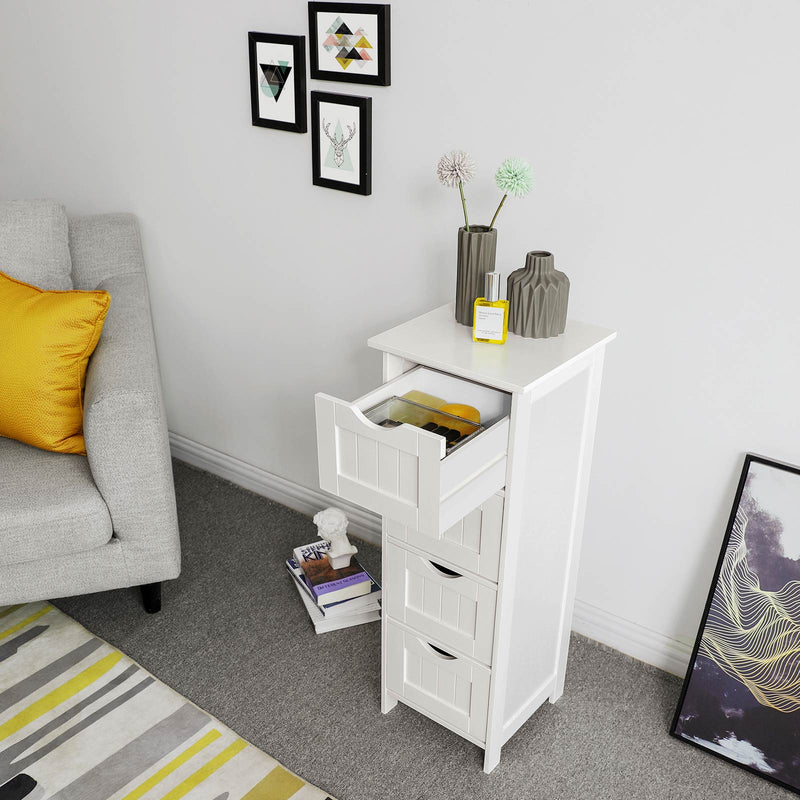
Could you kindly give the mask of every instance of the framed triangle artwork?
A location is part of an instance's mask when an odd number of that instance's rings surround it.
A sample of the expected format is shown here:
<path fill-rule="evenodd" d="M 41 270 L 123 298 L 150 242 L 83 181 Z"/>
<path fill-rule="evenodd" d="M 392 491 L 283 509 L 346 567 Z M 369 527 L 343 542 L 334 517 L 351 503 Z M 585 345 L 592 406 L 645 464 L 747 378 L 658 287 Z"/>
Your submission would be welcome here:
<path fill-rule="evenodd" d="M 307 133 L 305 36 L 250 32 L 248 38 L 252 125 L 300 133 Z"/>
<path fill-rule="evenodd" d="M 308 2 L 309 42 L 311 73 L 312 79 L 390 86 L 390 5 L 381 4 L 323 2 Z"/>

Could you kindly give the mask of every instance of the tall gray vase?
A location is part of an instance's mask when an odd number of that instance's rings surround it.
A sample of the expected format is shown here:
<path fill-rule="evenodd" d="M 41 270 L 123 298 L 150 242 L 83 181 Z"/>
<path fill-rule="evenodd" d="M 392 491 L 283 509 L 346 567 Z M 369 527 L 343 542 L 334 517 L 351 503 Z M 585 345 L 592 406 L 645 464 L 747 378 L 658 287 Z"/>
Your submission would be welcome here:
<path fill-rule="evenodd" d="M 484 277 L 486 273 L 494 271 L 496 254 L 497 233 L 496 229 L 481 225 L 471 225 L 468 233 L 464 227 L 458 229 L 458 251 L 455 308 L 455 318 L 457 322 L 472 327 L 473 323 L 474 301 L 484 295 Z"/>
<path fill-rule="evenodd" d="M 511 273 L 507 282 L 507 297 L 509 301 L 509 331 L 528 338 L 546 338 L 556 336 L 565 332 L 570 282 L 567 276 L 554 268 L 554 258 L 551 253 L 542 251 L 532 251 L 527 254 L 525 266 Z"/>

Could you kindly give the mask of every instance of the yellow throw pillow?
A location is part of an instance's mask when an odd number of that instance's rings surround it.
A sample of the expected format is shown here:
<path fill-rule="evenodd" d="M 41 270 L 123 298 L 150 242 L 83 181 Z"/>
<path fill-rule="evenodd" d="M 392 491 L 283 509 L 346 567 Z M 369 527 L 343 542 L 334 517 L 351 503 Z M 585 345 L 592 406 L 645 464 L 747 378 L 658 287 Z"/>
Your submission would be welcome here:
<path fill-rule="evenodd" d="M 14 279 L 0 271 L 0 435 L 47 450 L 66 453 L 86 454 L 83 433 L 83 391 L 88 360 L 99 340 L 110 302 L 110 295 L 104 291 L 46 291 Z"/>

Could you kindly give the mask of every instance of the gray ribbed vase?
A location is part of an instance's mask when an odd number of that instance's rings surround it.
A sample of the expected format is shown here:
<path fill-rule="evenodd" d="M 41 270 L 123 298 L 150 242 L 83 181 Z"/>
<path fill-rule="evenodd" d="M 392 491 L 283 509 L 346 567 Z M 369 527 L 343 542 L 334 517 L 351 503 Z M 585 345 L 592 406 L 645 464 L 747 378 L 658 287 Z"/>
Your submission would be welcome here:
<path fill-rule="evenodd" d="M 527 254 L 525 266 L 511 273 L 507 282 L 507 297 L 509 301 L 509 319 L 508 330 L 526 338 L 546 338 L 556 336 L 565 332 L 570 282 L 567 276 L 554 268 L 554 258 L 551 253 L 542 251 L 532 251 Z"/>
<path fill-rule="evenodd" d="M 458 251 L 455 308 L 455 318 L 457 322 L 472 327 L 473 323 L 474 302 L 478 297 L 482 297 L 484 292 L 484 277 L 486 273 L 494 271 L 495 265 L 497 234 L 496 229 L 480 225 L 471 225 L 468 233 L 464 227 L 458 229 Z"/>

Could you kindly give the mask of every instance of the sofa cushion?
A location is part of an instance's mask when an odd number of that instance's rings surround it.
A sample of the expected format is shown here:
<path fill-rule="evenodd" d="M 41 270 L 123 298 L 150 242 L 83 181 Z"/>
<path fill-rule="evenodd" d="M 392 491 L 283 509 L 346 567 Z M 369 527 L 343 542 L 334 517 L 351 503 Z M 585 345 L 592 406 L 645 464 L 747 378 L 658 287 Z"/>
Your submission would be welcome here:
<path fill-rule="evenodd" d="M 87 459 L 78 455 L 51 453 L 8 439 L 0 439 L 0 565 L 26 562 L 89 550 L 107 544 L 112 537 L 112 525 L 108 510 L 92 479 Z"/>
<path fill-rule="evenodd" d="M 0 435 L 56 452 L 86 454 L 83 433 L 83 390 L 88 361 L 99 340 L 110 301 L 110 295 L 104 291 L 45 291 L 9 277 L 0 271 L 0 395 L 3 399 L 0 408 Z"/>
<path fill-rule="evenodd" d="M 34 284 L 48 290 L 72 289 L 71 264 L 68 235 L 68 220 L 64 207 L 51 200 L 19 200 L 0 202 L 0 270 L 20 280 Z"/>

